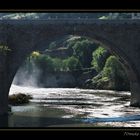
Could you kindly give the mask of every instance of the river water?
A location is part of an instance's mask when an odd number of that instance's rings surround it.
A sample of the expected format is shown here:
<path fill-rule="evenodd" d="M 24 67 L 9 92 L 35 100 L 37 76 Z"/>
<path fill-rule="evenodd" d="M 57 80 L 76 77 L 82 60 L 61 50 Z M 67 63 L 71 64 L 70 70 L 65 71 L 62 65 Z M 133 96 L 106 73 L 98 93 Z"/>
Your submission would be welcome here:
<path fill-rule="evenodd" d="M 77 88 L 44 88 L 24 87 L 12 85 L 10 91 L 10 95 L 13 94 L 22 93 L 30 95 L 33 97 L 28 104 L 17 106 L 12 106 L 12 113 L 9 117 L 8 127 L 13 127 L 94 127 L 92 128 L 101 127 L 140 127 L 140 108 L 132 107 L 129 106 L 130 102 L 130 92 L 122 92 L 103 90 L 75 89 Z"/>

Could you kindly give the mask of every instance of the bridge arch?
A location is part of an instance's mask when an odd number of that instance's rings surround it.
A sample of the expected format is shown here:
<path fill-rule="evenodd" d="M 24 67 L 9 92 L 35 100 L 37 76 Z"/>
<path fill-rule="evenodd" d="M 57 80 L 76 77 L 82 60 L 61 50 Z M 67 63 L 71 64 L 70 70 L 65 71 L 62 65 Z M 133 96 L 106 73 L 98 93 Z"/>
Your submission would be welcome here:
<path fill-rule="evenodd" d="M 103 40 L 101 35 L 100 37 L 99 35 L 98 39 L 96 38 L 95 40 L 94 36 L 90 37 L 92 36 L 84 35 L 84 36 L 81 34 L 82 35 L 78 34 L 74 34 L 79 36 L 82 37 L 87 38 L 91 40 L 100 44 L 102 44 L 102 46 L 108 50 L 113 54 L 118 57 L 119 57 L 119 60 L 122 64 L 123 65 L 127 75 L 130 81 L 132 81 L 134 78 L 135 77 L 136 77 L 134 70 L 132 69 L 130 64 L 132 63 L 129 64 L 129 57 L 128 59 L 127 54 L 124 54 L 126 53 L 118 49 L 116 45 L 114 45 L 116 44 L 109 41 L 111 40 L 104 38 Z M 56 35 L 54 39 L 53 37 L 51 41 L 49 41 L 45 39 L 43 40 L 42 38 L 41 43 L 40 41 L 37 45 L 36 43 L 36 48 L 35 46 L 33 50 L 32 48 L 30 52 L 28 52 L 28 55 L 32 53 L 34 51 L 42 51 L 46 49 L 47 49 L 47 47 L 51 42 L 56 41 L 56 39 L 57 37 L 57 40 L 61 40 L 61 39 L 66 37 L 70 35 L 71 34 L 66 34 L 68 35 L 57 36 L 56 38 Z M 23 64 L 20 64 L 17 70 L 19 69 L 19 67 Z M 130 74 L 131 72 L 131 76 L 133 73 L 133 75 L 131 78 Z M 25 57 L 23 61 L 22 62 L 27 58 Z M 131 79 L 132 77 L 133 79 Z"/>
<path fill-rule="evenodd" d="M 0 42 L 6 42 L 6 43 L 12 51 L 10 52 L 4 57 L 0 60 L 0 101 L 0 114 L 4 114 L 7 113 L 8 107 L 8 93 L 14 77 L 17 71 L 22 63 L 31 52 L 38 49 L 43 49 L 44 45 L 48 44 L 53 41 L 61 37 L 68 35 L 75 35 L 87 37 L 92 39 L 102 44 L 114 53 L 119 56 L 121 62 L 125 65 L 127 73 L 131 83 L 131 106 L 140 106 L 140 68 L 138 58 L 140 59 L 140 51 L 139 47 L 140 43 L 139 27 L 140 23 L 138 22 L 134 23 L 130 21 L 128 25 L 128 22 L 119 21 L 116 25 L 115 21 L 92 21 L 88 22 L 78 21 L 69 21 L 71 22 L 63 21 L 48 21 L 39 21 L 35 22 L 31 21 L 22 21 L 24 22 L 18 21 L 12 22 L 7 21 L 4 23 L 0 23 L 3 28 L 0 28 L 0 33 L 2 34 L 0 37 Z M 3 58 L 4 64 L 1 63 Z M 136 40 L 134 43 L 134 39 Z"/>

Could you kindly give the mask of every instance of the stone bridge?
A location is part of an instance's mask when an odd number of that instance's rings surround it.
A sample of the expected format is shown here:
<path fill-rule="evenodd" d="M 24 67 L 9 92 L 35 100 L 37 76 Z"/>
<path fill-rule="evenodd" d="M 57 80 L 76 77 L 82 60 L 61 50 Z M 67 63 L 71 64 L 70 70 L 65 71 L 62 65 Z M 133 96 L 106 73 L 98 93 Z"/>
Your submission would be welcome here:
<path fill-rule="evenodd" d="M 12 83 L 14 77 L 17 71 L 23 62 L 26 58 L 32 51 L 39 50 L 41 51 L 48 48 L 46 48 L 50 42 L 58 40 L 68 35 L 74 35 L 83 36 L 94 40 L 102 44 L 107 48 L 113 53 L 119 57 L 121 62 L 123 63 L 131 83 L 131 106 L 140 106 L 140 20 L 104 20 L 82 19 L 52 19 L 50 20 L 1 20 L 0 23 L 0 115 L 7 114 L 8 106 L 8 96 L 10 87 Z"/>

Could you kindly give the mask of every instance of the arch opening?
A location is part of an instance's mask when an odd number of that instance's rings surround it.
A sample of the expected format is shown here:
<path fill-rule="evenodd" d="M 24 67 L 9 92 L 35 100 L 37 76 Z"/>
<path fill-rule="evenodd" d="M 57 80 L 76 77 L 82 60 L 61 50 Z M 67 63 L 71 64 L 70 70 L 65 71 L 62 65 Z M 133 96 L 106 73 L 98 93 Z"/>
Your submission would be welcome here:
<path fill-rule="evenodd" d="M 125 71 L 128 77 L 128 78 L 126 77 L 127 81 L 129 77 L 130 78 L 129 70 L 130 72 L 130 69 L 132 73 L 132 70 L 130 66 L 128 61 L 126 59 L 128 58 L 120 50 L 114 49 L 114 47 L 109 46 L 109 42 L 105 43 L 107 44 L 101 42 L 101 41 L 95 39 L 87 36 L 66 35 L 68 36 L 59 37 L 56 42 L 56 40 L 55 40 L 50 43 L 50 42 L 40 44 L 44 46 L 42 47 L 41 48 L 37 46 L 35 50 L 35 52 L 32 49 L 32 52 L 41 54 L 42 55 L 47 55 L 53 58 L 57 58 L 57 57 L 61 59 L 65 59 L 65 57 L 70 57 L 72 54 L 73 56 L 75 52 L 74 51 L 76 50 L 71 50 L 74 48 L 67 48 L 59 47 L 59 44 L 63 45 L 65 44 L 60 44 L 64 41 L 66 46 L 66 42 L 68 44 L 66 41 L 72 38 L 77 38 L 78 42 L 83 39 L 87 41 L 88 40 L 91 44 L 91 41 L 93 46 L 95 46 L 91 49 L 94 49 L 89 51 L 94 51 L 100 46 L 108 51 L 110 55 L 116 56 L 118 60 L 121 64 Z M 90 52 L 91 57 L 90 62 L 87 66 L 83 66 L 83 68 L 93 68 L 92 64 L 91 66 L 92 57 L 93 57 L 91 52 Z M 61 52 L 61 48 L 63 50 L 64 48 L 64 51 L 65 54 L 63 54 L 63 52 Z M 45 46 L 49 46 L 51 48 L 50 50 Z M 69 56 L 61 56 L 63 55 L 69 55 Z M 34 86 L 36 85 L 37 87 L 37 80 L 36 83 Z M 63 71 L 63 69 L 58 70 L 61 71 Z M 65 52 L 65 48 L 67 49 L 66 52 Z M 78 54 L 75 54 L 75 58 L 76 56 Z M 84 62 L 86 63 L 82 65 L 84 65 L 88 62 Z M 97 71 L 96 69 L 96 73 L 97 75 Z M 24 77 L 24 73 L 22 77 Z M 29 82 L 25 82 L 26 84 Z M 39 70 L 38 73 L 40 74 Z M 57 53 L 58 50 L 58 55 Z M 105 66 L 105 61 L 104 64 Z M 34 74 L 37 75 L 39 74 Z M 58 75 L 57 78 L 59 77 Z M 79 37 L 79 41 L 78 39 Z M 67 69 L 66 71 L 68 71 Z M 34 77 L 33 75 L 32 77 Z M 14 81 L 16 81 L 15 79 Z M 32 84 L 31 86 L 33 86 Z M 40 84 L 39 86 L 41 86 Z M 48 45 L 45 45 L 46 44 Z M 43 88 L 43 85 L 42 86 Z"/>
<path fill-rule="evenodd" d="M 49 96 L 45 98 L 49 98 L 47 99 L 53 102 L 51 104 L 55 103 L 53 104 L 55 105 L 56 104 L 58 107 L 60 104 L 63 105 L 61 104 L 65 105 L 66 106 L 71 104 L 68 100 L 67 96 L 65 99 L 66 99 L 68 103 L 64 102 L 63 103 L 60 101 L 62 101 L 64 97 L 62 98 L 59 97 L 60 98 L 59 103 L 59 104 L 58 106 L 58 102 L 55 102 L 54 99 L 54 95 L 55 95 L 57 99 L 58 97 L 57 95 L 55 90 L 53 89 L 55 91 L 51 92 L 53 91 L 47 91 L 49 92 L 53 95 L 47 95 Z M 129 65 L 128 67 L 127 63 L 125 63 L 126 61 L 125 62 L 123 58 L 122 60 L 122 57 L 120 53 L 119 56 L 116 50 L 115 51 L 111 49 L 113 53 L 109 55 L 115 54 L 116 57 L 116 53 L 120 62 L 121 60 L 121 63 L 125 64 L 125 67 L 126 65 L 128 70 Z M 37 80 L 34 85 L 34 83 L 30 83 L 31 85 L 29 86 L 42 87 L 37 90 L 35 89 L 38 93 L 39 92 L 41 91 L 42 93 L 45 86 L 39 85 L 37 85 L 41 82 L 37 83 Z M 85 37 L 77 36 L 77 38 L 83 38 L 86 40 L 87 39 L 90 41 L 94 42 L 91 38 L 87 38 L 87 36 L 85 39 Z M 24 79 L 22 78 L 29 78 L 30 80 L 29 75 L 26 77 L 25 74 L 26 72 L 25 71 L 24 69 L 24 71 L 25 73 L 23 73 L 23 75 L 21 79 L 22 80 Z M 75 101 L 75 104 L 79 104 L 79 106 L 84 106 L 80 101 L 79 103 L 80 98 L 78 101 Z M 62 78 L 61 77 L 60 75 L 56 75 L 55 78 L 56 81 Z M 100 42 L 100 45 L 98 40 L 98 43 L 95 43 L 102 46 L 105 48 L 109 48 L 105 45 L 102 45 Z M 72 116 L 73 115 L 68 114 L 65 116 L 64 117 L 68 118 Z M 127 99 L 123 99 L 125 102 L 125 100 L 127 101 L 129 100 L 129 96 L 127 96 Z M 28 83 L 29 84 L 28 80 L 25 82 L 27 85 L 24 86 L 28 86 Z M 54 48 L 56 47 L 53 43 L 51 47 Z M 37 76 L 38 71 L 35 71 L 35 75 Z M 87 103 L 86 106 L 87 104 L 90 105 L 94 105 L 91 103 Z M 21 85 L 20 84 L 22 85 L 23 84 L 22 82 L 17 84 Z M 56 85 L 53 87 L 57 86 L 56 88 L 60 87 L 58 86 L 60 85 Z M 47 88 L 51 88 L 51 86 L 47 86 L 49 87 L 45 87 Z M 85 98 L 85 99 L 87 98 L 83 96 L 81 99 Z M 55 71 L 52 75 L 54 76 L 55 75 Z M 45 77 L 44 73 L 42 77 L 44 78 Z M 35 50 L 36 52 L 34 53 L 37 53 L 38 49 L 37 51 L 37 49 Z M 41 53 L 43 53 L 43 51 L 41 48 Z M 19 91 L 21 91 L 20 87 L 18 90 Z M 77 86 L 74 86 L 76 85 L 72 86 L 74 88 Z M 70 92 L 75 92 L 71 90 L 70 90 Z M 96 105 L 98 106 L 102 105 L 100 104 Z M 99 114 L 101 115 L 105 114 L 104 112 L 103 114 Z M 73 79 L 71 78 L 66 78 L 69 79 Z M 94 49 L 94 50 L 95 51 L 97 48 Z M 40 81 L 42 82 L 42 78 Z M 57 92 L 59 93 L 58 89 Z M 34 78 L 34 76 L 31 77 Z M 50 80 L 51 79 L 47 80 L 50 81 Z M 86 92 L 86 90 L 83 91 Z M 103 94 L 105 94 L 104 91 Z M 64 72 L 63 75 L 64 77 Z M 71 83 L 67 84 L 68 85 Z M 61 89 L 60 91 L 62 92 Z M 111 94 L 113 95 L 112 92 Z M 35 54 L 37 55 L 39 54 Z M 62 57 L 61 55 L 60 57 Z M 86 67 L 85 69 L 87 69 Z M 31 73 L 33 73 L 32 71 Z M 96 74 L 95 76 L 97 76 Z M 16 80 L 15 82 L 17 82 Z M 62 86 L 61 88 L 63 88 Z M 80 86 L 79 88 L 81 88 Z M 27 89 L 29 89 L 28 87 Z M 66 94 L 65 92 L 64 94 Z M 53 97 L 53 101 L 52 99 Z M 20 73 L 19 74 L 20 76 Z M 114 103 L 115 105 L 115 102 Z M 113 106 L 113 103 L 112 104 Z"/>

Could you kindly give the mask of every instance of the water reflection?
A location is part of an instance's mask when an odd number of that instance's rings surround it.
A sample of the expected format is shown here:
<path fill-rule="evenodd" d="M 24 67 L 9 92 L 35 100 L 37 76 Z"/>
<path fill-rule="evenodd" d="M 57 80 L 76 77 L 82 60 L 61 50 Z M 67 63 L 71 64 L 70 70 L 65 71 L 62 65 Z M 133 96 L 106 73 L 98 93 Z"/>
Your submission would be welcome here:
<path fill-rule="evenodd" d="M 11 127 L 53 127 L 55 125 L 59 126 L 60 125 L 66 125 L 73 124 L 77 123 L 75 124 L 79 124 L 82 122 L 74 120 L 67 118 L 66 119 L 62 118 L 57 118 L 53 117 L 55 118 L 43 117 L 39 117 L 23 116 L 13 116 L 12 120 L 11 118 L 12 122 L 12 123 L 9 124 L 9 127 L 13 128 Z"/>
<path fill-rule="evenodd" d="M 80 119 L 84 122 L 92 123 L 101 122 L 121 122 L 134 121 L 140 121 L 140 115 L 131 115 L 133 116 L 128 116 L 118 117 L 104 118 L 90 118 Z"/>

